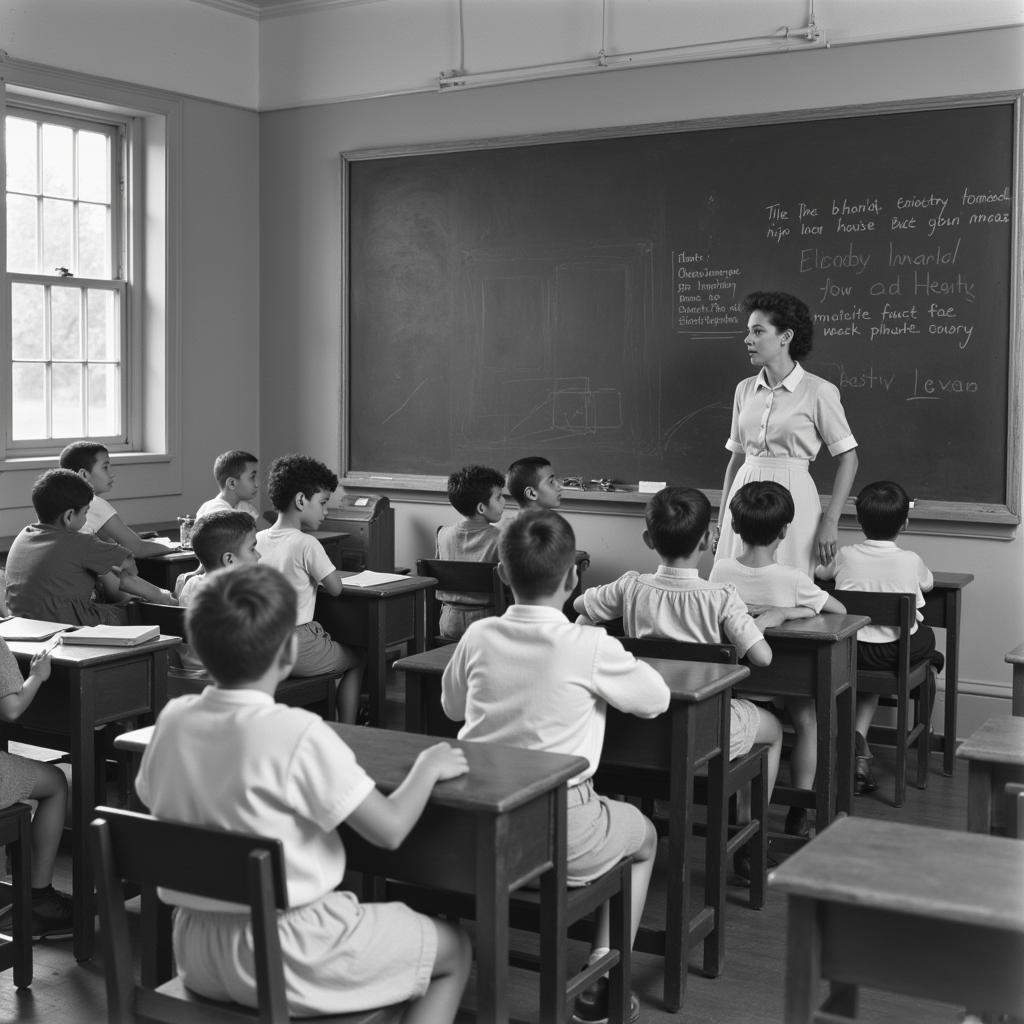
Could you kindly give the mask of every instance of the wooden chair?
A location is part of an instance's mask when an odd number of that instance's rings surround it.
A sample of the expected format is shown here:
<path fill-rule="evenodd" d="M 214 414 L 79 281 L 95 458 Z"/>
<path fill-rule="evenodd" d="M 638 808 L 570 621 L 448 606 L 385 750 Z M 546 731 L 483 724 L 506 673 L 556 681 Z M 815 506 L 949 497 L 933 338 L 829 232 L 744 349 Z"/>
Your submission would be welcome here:
<path fill-rule="evenodd" d="M 289 1021 L 276 911 L 288 909 L 282 845 L 279 840 L 161 821 L 147 815 L 98 806 L 90 830 L 96 876 L 109 1024 L 128 1024 L 137 1020 L 199 1024 L 225 1024 L 250 1021 L 272 1024 Z M 136 983 L 125 903 L 125 880 L 143 888 L 143 899 L 155 900 L 156 885 L 203 896 L 247 905 L 251 916 L 258 1009 L 203 998 L 189 991 L 177 978 L 152 987 Z M 361 1013 L 316 1017 L 325 1024 L 388 1024 L 402 1020 L 404 1004 Z M 163 905 L 161 913 L 144 913 L 142 943 L 153 956 L 153 945 L 169 950 L 170 915 Z"/>
<path fill-rule="evenodd" d="M 497 573 L 497 563 L 433 559 L 418 559 L 416 567 L 416 575 L 436 578 L 438 582 L 436 588 L 429 591 L 426 600 L 426 631 L 429 647 L 435 648 L 456 642 L 441 635 L 439 623 L 442 602 L 437 599 L 436 592 L 471 593 L 490 594 L 495 616 L 502 614 L 507 606 L 506 592 Z"/>
<path fill-rule="evenodd" d="M 832 594 L 846 607 L 848 614 L 870 616 L 873 626 L 895 627 L 898 631 L 897 667 L 895 671 L 857 670 L 857 693 L 879 693 L 880 703 L 896 707 L 894 806 L 901 806 L 905 799 L 907 754 L 911 745 L 917 743 L 917 766 L 916 787 L 922 789 L 926 788 L 930 739 L 930 722 L 932 710 L 932 687 L 927 685 L 930 674 L 930 663 L 928 659 L 911 664 L 909 650 L 911 628 L 916 620 L 916 597 L 912 594 L 867 592 L 835 589 Z M 915 700 L 913 724 L 910 724 L 910 698 Z"/>
<path fill-rule="evenodd" d="M 0 883 L 4 903 L 10 898 L 12 905 L 12 936 L 0 940 L 0 972 L 13 967 L 13 977 L 16 988 L 29 988 L 33 979 L 33 968 L 31 922 L 31 817 L 29 805 L 21 801 L 0 810 L 0 847 L 6 847 L 11 867 L 11 882 Z"/>
<path fill-rule="evenodd" d="M 1024 783 L 1007 782 L 1004 789 L 1007 824 L 1006 829 L 1006 836 L 1013 838 L 1024 839 Z"/>
<path fill-rule="evenodd" d="M 727 862 L 741 846 L 751 843 L 751 873 L 750 904 L 752 909 L 763 909 L 766 891 L 768 831 L 767 744 L 755 744 L 749 752 L 728 763 L 724 799 L 730 803 L 741 787 L 751 785 L 751 821 L 743 825 L 731 824 L 723 856 Z M 623 646 L 636 656 L 728 664 L 736 664 L 738 660 L 735 647 L 729 644 L 681 642 L 656 638 L 619 638 Z M 698 776 L 695 782 L 695 802 L 707 804 L 707 776 Z M 727 878 L 727 864 L 722 863 L 720 878 Z"/>

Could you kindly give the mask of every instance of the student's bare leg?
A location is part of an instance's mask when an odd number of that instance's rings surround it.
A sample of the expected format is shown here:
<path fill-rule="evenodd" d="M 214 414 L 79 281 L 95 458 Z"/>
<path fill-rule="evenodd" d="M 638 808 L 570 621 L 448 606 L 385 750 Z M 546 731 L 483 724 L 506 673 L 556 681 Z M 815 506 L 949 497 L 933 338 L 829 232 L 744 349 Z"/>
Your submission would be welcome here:
<path fill-rule="evenodd" d="M 366 668 L 365 661 L 344 672 L 337 690 L 337 710 L 339 720 L 344 723 L 354 724 L 357 718 L 360 696 Z"/>
<path fill-rule="evenodd" d="M 817 718 L 814 700 L 809 699 L 793 698 L 786 701 L 786 708 L 793 723 L 796 735 L 794 748 L 791 754 L 791 767 L 792 785 L 797 788 L 812 789 L 816 772 L 817 752 Z"/>
<path fill-rule="evenodd" d="M 51 884 L 55 860 L 65 821 L 68 793 L 66 777 L 60 769 L 52 765 L 42 765 L 40 775 L 29 797 L 39 803 L 32 822 L 32 888 L 39 889 Z"/>
<path fill-rule="evenodd" d="M 655 827 L 651 821 L 645 818 L 645 833 L 642 847 L 635 853 L 631 869 L 631 907 L 630 928 L 631 938 L 635 943 L 635 938 L 640 925 L 657 852 L 658 838 Z M 610 945 L 610 911 L 607 902 L 600 909 L 592 947 L 591 956 L 608 949 Z"/>
<path fill-rule="evenodd" d="M 426 993 L 408 1007 L 403 1017 L 403 1024 L 447 1024 L 455 1019 L 468 978 L 472 961 L 472 948 L 467 934 L 459 927 L 435 919 L 434 924 L 437 931 L 437 953 L 431 980 Z"/>
<path fill-rule="evenodd" d="M 855 719 L 855 731 L 858 736 L 863 738 L 863 750 L 857 749 L 857 753 L 866 756 L 871 756 L 867 743 L 867 738 L 869 730 L 878 706 L 879 694 L 858 694 L 856 702 Z M 858 749 L 861 742 L 858 741 Z"/>

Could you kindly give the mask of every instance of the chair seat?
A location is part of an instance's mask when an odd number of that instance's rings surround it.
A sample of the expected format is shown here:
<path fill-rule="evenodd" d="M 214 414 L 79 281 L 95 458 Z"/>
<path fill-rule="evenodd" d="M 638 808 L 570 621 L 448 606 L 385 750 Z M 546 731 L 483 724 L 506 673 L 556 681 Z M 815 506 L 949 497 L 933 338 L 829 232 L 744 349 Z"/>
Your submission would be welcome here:
<path fill-rule="evenodd" d="M 204 1006 L 217 1009 L 220 1013 L 235 1013 L 240 1021 L 257 1020 L 256 1011 L 235 1003 L 230 1003 L 208 999 L 189 990 L 178 977 L 156 988 L 155 993 L 186 1003 L 194 1004 L 197 1010 Z M 399 1024 L 407 1004 L 397 1004 L 363 1012 L 296 1018 L 290 1019 L 315 1021 L 319 1024 Z M 196 1014 L 197 1024 L 202 1019 Z"/>

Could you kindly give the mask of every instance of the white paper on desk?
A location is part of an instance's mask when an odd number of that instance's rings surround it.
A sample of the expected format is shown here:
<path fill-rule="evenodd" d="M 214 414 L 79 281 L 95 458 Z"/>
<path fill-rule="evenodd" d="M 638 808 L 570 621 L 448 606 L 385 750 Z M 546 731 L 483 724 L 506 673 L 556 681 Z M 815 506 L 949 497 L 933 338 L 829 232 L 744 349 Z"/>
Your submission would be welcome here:
<path fill-rule="evenodd" d="M 168 537 L 159 536 L 157 537 L 149 538 L 151 541 L 167 547 L 169 551 L 176 551 L 180 550 L 180 544 L 179 540 Z"/>
<path fill-rule="evenodd" d="M 343 587 L 350 586 L 361 588 L 367 588 L 400 581 L 407 580 L 408 577 L 400 574 L 388 573 L 365 570 L 354 575 L 344 577 L 342 581 Z"/>
<path fill-rule="evenodd" d="M 0 638 L 13 641 L 44 641 L 65 630 L 72 629 L 72 624 L 54 622 L 24 618 L 14 616 L 0 622 Z"/>

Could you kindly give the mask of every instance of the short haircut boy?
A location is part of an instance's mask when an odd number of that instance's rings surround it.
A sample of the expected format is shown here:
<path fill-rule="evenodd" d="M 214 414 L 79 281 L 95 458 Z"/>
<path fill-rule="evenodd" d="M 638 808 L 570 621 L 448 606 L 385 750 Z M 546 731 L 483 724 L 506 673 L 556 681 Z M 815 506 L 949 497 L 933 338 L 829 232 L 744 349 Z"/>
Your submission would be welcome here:
<path fill-rule="evenodd" d="M 31 495 L 33 506 L 40 523 L 51 525 L 57 522 L 64 512 L 69 510 L 76 512 L 90 504 L 94 497 L 93 490 L 87 482 L 71 469 L 62 468 L 45 471 L 34 483 Z"/>
<path fill-rule="evenodd" d="M 192 532 L 191 541 L 193 550 L 207 572 L 211 572 L 221 568 L 221 559 L 224 554 L 237 552 L 248 536 L 255 532 L 255 524 L 249 513 L 232 510 L 220 510 L 205 514 L 199 518 Z"/>
<path fill-rule="evenodd" d="M 704 493 L 691 487 L 669 486 L 656 493 L 648 502 L 644 513 L 648 534 L 655 551 L 665 559 L 686 558 L 692 554 L 708 530 L 711 516 L 710 502 Z"/>
<path fill-rule="evenodd" d="M 752 481 L 739 488 L 729 505 L 734 530 L 747 545 L 762 547 L 768 546 L 778 538 L 783 528 L 794 520 L 795 508 L 791 493 L 786 487 L 774 481 Z"/>
<path fill-rule="evenodd" d="M 450 474 L 447 483 L 447 492 L 450 503 L 463 516 L 470 517 L 476 514 L 478 505 L 489 503 L 494 487 L 501 489 L 505 486 L 505 478 L 495 469 L 480 465 L 470 465 Z"/>
<path fill-rule="evenodd" d="M 857 519 L 866 538 L 870 540 L 891 540 L 896 537 L 909 516 L 910 500 L 905 490 L 899 484 L 892 481 L 877 481 L 865 485 L 858 494 L 855 502 Z"/>
<path fill-rule="evenodd" d="M 510 585 L 515 593 L 526 599 L 534 599 L 552 594 L 567 580 L 575 561 L 575 537 L 572 528 L 565 519 L 552 510 L 527 510 L 516 517 L 505 530 L 499 543 L 499 557 Z"/>
<path fill-rule="evenodd" d="M 235 449 L 220 454 L 215 459 L 213 471 L 217 483 L 222 489 L 226 484 L 229 478 L 239 478 L 245 471 L 247 466 L 258 462 L 257 457 L 243 450 Z"/>
<path fill-rule="evenodd" d="M 241 565 L 214 572 L 196 595 L 186 611 L 186 630 L 189 642 L 210 674 L 220 685 L 230 688 L 258 679 L 268 670 L 284 644 L 294 634 L 297 602 L 295 590 L 280 572 L 267 566 Z"/>
<path fill-rule="evenodd" d="M 528 501 L 525 493 L 526 487 L 535 487 L 540 480 L 542 470 L 551 466 L 550 461 L 543 457 L 535 456 L 518 459 L 509 466 L 507 474 L 507 486 L 509 492 L 516 502 L 522 505 Z"/>
<path fill-rule="evenodd" d="M 107 447 L 100 443 L 89 441 L 77 441 L 69 444 L 60 452 L 59 461 L 60 467 L 77 473 L 81 471 L 91 472 L 99 456 L 109 454 Z"/>
<path fill-rule="evenodd" d="M 322 490 L 332 494 L 338 487 L 338 476 L 324 464 L 311 457 L 294 454 L 287 454 L 277 458 L 271 464 L 268 476 L 268 491 L 273 507 L 279 511 L 284 511 L 289 507 L 297 494 L 302 493 L 308 499 Z"/>

